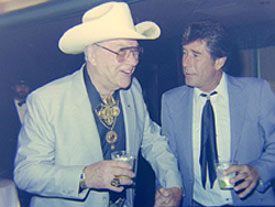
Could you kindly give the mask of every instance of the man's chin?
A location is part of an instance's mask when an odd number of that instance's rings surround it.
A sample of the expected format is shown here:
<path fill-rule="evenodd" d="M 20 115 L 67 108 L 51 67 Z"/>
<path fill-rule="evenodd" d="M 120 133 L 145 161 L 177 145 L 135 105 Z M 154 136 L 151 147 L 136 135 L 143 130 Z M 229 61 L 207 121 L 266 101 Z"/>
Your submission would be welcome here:
<path fill-rule="evenodd" d="M 185 79 L 185 84 L 192 87 L 194 84 L 192 84 L 192 82 Z"/>
<path fill-rule="evenodd" d="M 132 80 L 126 82 L 122 82 L 120 85 L 121 90 L 122 89 L 128 89 L 130 87 Z"/>

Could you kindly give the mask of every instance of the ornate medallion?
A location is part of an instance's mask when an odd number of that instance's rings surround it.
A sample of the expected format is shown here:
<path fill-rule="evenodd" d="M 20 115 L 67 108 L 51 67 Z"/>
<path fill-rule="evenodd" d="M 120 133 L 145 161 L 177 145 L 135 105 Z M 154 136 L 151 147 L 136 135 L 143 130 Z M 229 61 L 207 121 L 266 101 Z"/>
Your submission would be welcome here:
<path fill-rule="evenodd" d="M 113 116 L 117 117 L 120 113 L 120 110 L 118 106 L 114 106 L 112 109 L 112 112 Z"/>
<path fill-rule="evenodd" d="M 118 138 L 118 134 L 113 130 L 116 124 L 117 118 L 118 117 L 120 113 L 119 102 L 114 100 L 115 99 L 111 96 L 104 99 L 102 104 L 100 105 L 100 109 L 98 110 L 96 109 L 95 111 L 102 125 L 109 130 L 105 136 L 106 142 L 111 145 L 111 149 L 114 150 L 115 148 L 115 143 L 117 142 Z"/>
<path fill-rule="evenodd" d="M 117 141 L 118 137 L 117 133 L 116 132 L 111 130 L 111 131 L 108 132 L 105 137 L 107 142 L 110 144 L 113 144 Z"/>

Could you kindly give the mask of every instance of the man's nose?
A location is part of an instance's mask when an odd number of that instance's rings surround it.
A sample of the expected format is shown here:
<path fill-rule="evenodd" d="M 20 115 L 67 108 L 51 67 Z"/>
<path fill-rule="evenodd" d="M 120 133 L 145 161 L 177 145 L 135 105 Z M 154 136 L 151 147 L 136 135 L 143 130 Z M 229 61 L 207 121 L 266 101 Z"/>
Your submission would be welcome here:
<path fill-rule="evenodd" d="M 136 66 L 137 65 L 139 61 L 139 57 L 134 55 L 133 52 L 130 52 L 129 56 L 128 56 L 126 61 L 127 63 L 128 64 L 134 66 Z"/>
<path fill-rule="evenodd" d="M 182 58 L 182 66 L 185 67 L 186 67 L 190 66 L 191 62 L 191 60 L 190 56 L 186 55 L 185 54 Z"/>

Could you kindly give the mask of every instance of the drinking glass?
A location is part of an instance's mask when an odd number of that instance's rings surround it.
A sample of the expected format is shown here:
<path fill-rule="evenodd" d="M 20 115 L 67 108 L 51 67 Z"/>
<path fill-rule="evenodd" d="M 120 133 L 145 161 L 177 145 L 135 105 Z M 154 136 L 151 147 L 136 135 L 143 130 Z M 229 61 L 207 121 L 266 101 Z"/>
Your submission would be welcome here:
<path fill-rule="evenodd" d="M 234 187 L 234 186 L 235 185 L 230 183 L 230 179 L 231 179 L 236 176 L 236 173 L 232 173 L 228 175 L 224 175 L 224 171 L 230 167 L 230 166 L 235 165 L 236 165 L 236 162 L 234 161 L 221 161 L 217 163 L 216 164 L 216 168 L 217 178 L 219 185 L 221 189 L 230 189 Z"/>
<path fill-rule="evenodd" d="M 123 161 L 129 163 L 132 167 L 132 169 L 134 169 L 135 157 L 134 155 L 126 151 L 116 151 L 111 153 L 111 158 L 112 160 L 116 160 Z M 121 176 L 116 176 L 119 177 L 121 179 L 132 179 L 130 178 L 129 177 L 124 175 L 119 175 Z"/>

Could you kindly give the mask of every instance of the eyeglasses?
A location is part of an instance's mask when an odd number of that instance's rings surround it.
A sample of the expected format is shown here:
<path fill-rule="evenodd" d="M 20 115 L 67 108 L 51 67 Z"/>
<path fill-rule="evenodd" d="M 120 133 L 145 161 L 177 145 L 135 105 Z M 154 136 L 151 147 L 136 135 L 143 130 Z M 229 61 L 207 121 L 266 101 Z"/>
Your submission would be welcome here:
<path fill-rule="evenodd" d="M 129 59 L 129 57 L 132 52 L 133 57 L 137 60 L 139 60 L 140 54 L 143 53 L 143 47 L 139 46 L 134 47 L 130 47 L 120 48 L 118 51 L 118 52 L 112 50 L 108 48 L 98 44 L 95 44 L 95 45 L 112 53 L 117 55 L 117 58 L 118 62 L 124 62 L 128 57 Z"/>

